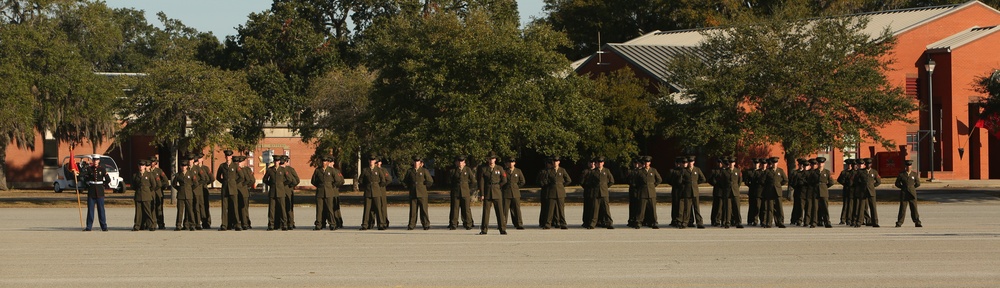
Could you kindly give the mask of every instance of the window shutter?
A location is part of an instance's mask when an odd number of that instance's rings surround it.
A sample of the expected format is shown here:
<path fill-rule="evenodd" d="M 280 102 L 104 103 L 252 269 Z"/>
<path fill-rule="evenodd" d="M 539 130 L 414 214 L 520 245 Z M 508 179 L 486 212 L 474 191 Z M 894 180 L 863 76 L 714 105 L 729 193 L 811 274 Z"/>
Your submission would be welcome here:
<path fill-rule="evenodd" d="M 915 98 L 919 97 L 918 90 L 919 86 L 918 75 L 916 74 L 907 74 L 905 86 L 905 94 L 906 96 Z"/>

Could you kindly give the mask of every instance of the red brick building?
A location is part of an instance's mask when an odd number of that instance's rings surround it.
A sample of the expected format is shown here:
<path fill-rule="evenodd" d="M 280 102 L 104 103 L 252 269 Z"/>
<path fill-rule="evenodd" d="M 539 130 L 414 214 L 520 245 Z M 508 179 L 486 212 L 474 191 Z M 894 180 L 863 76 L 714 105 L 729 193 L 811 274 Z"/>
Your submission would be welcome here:
<path fill-rule="evenodd" d="M 42 135 L 35 135 L 35 150 L 19 149 L 12 146 L 7 148 L 6 171 L 8 184 L 16 188 L 51 188 L 63 159 L 71 154 L 69 143 L 60 143 Z M 263 176 L 265 167 L 260 158 L 267 151 L 277 154 L 290 156 L 290 163 L 302 178 L 309 178 L 314 168 L 309 166 L 308 159 L 315 151 L 315 146 L 301 141 L 299 137 L 286 128 L 266 128 L 264 133 L 268 136 L 254 149 L 251 163 L 254 168 L 254 173 L 259 182 Z M 137 169 L 139 159 L 147 159 L 157 154 L 161 160 L 166 158 L 170 151 L 158 150 L 150 143 L 151 137 L 137 136 L 119 145 L 112 145 L 113 140 L 108 140 L 101 144 L 87 143 L 80 144 L 71 152 L 75 155 L 86 154 L 105 154 L 113 158 L 122 171 L 121 175 L 127 180 Z M 227 148 L 211 147 L 205 150 L 207 157 L 204 162 L 214 169 L 226 159 L 221 152 Z M 302 179 L 301 186 L 310 186 L 308 179 Z M 169 163 L 161 163 L 161 167 L 167 167 Z"/>
<path fill-rule="evenodd" d="M 906 94 L 919 103 L 922 108 L 909 114 L 916 123 L 893 123 L 881 129 L 882 135 L 899 146 L 891 152 L 874 143 L 861 141 L 858 147 L 820 151 L 819 155 L 832 159 L 827 165 L 828 170 L 839 171 L 844 158 L 868 157 L 877 158 L 883 175 L 895 175 L 894 170 L 899 169 L 903 158 L 918 160 L 915 168 L 928 178 L 933 156 L 935 179 L 1000 179 L 1000 139 L 993 138 L 988 131 L 974 128 L 980 109 L 974 103 L 984 95 L 974 90 L 975 79 L 1000 68 L 1000 53 L 995 53 L 1000 44 L 1000 27 L 1000 11 L 976 1 L 963 4 L 865 13 L 845 17 L 867 17 L 870 21 L 865 32 L 875 37 L 887 28 L 899 41 L 891 55 L 896 59 L 887 76 L 890 82 L 905 88 Z M 703 39 L 704 29 L 675 31 L 656 31 L 625 42 L 606 44 L 601 52 L 574 63 L 574 67 L 579 74 L 604 73 L 629 67 L 640 77 L 657 84 L 670 85 L 665 80 L 665 62 L 678 54 L 694 50 Z M 770 155 L 783 155 L 780 145 L 771 145 Z M 930 58 L 936 65 L 932 75 L 924 68 Z M 932 144 L 930 133 L 932 120 L 937 142 Z M 649 151 L 654 155 L 673 155 L 672 151 Z M 933 120 L 929 109 L 931 93 L 933 98 Z M 670 164 L 662 156 L 660 166 Z M 931 153 L 931 145 L 935 145 L 935 153 Z"/>

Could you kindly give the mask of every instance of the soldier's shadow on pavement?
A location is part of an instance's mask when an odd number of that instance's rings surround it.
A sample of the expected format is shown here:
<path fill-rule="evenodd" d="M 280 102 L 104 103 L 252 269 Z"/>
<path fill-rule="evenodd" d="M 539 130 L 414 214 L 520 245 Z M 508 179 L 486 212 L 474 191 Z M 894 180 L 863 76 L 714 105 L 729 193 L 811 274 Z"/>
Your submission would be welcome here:
<path fill-rule="evenodd" d="M 46 232 L 61 231 L 92 232 L 96 232 L 98 233 L 102 232 L 99 226 L 92 227 L 92 231 L 83 231 L 85 228 L 77 227 L 30 227 L 22 229 L 21 231 L 42 231 Z M 132 228 L 130 227 L 117 227 L 109 226 L 107 232 L 115 232 L 126 231 L 131 232 Z M 158 229 L 155 231 L 169 231 L 173 232 L 171 227 L 168 227 L 168 229 Z M 149 232 L 146 230 L 142 230 L 138 232 Z"/>
<path fill-rule="evenodd" d="M 918 190 L 918 199 L 921 201 L 932 201 L 940 203 L 968 203 L 972 204 L 977 203 L 993 203 L 1000 202 L 1000 191 L 988 188 L 973 188 L 953 189 L 945 187 L 946 188 L 939 188 L 922 190 Z"/>
<path fill-rule="evenodd" d="M 391 226 L 384 230 L 370 229 L 362 231 L 359 226 L 345 226 L 344 228 L 334 231 L 330 231 L 327 229 L 322 229 L 328 232 L 341 233 L 346 232 L 362 234 L 370 233 L 378 235 L 411 235 L 425 233 L 432 233 L 436 234 L 441 233 L 447 233 L 456 235 L 479 236 L 478 234 L 480 230 L 478 225 L 470 230 L 466 230 L 462 226 L 455 230 L 449 230 L 447 225 L 431 225 L 429 230 L 424 230 L 419 224 L 412 230 L 408 230 L 404 223 L 404 226 Z M 500 235 L 498 230 L 495 227 L 491 226 L 489 230 L 489 235 Z M 513 230 L 513 227 L 508 227 L 508 230 Z M 309 232 L 312 232 L 311 227 Z"/>
<path fill-rule="evenodd" d="M 45 231 L 49 232 L 54 231 L 83 231 L 83 228 L 79 227 L 30 227 L 22 229 L 22 231 Z M 100 228 L 95 229 L 100 232 Z M 109 230 L 111 229 L 109 226 Z"/>
<path fill-rule="evenodd" d="M 1000 233 L 926 233 L 922 234 L 912 233 L 905 233 L 901 234 L 886 234 L 886 236 L 907 237 L 989 237 L 1000 238 Z"/>
<path fill-rule="evenodd" d="M 923 202 L 934 202 L 942 204 L 960 203 L 971 204 L 989 204 L 1000 203 L 1000 192 L 989 188 L 963 188 L 959 189 L 944 187 L 935 187 L 933 188 L 918 188 L 918 201 Z M 878 189 L 876 198 L 880 205 L 892 203 L 899 204 L 900 192 L 897 190 L 883 189 Z M 842 203 L 841 191 L 831 191 L 830 196 L 831 203 Z"/>
<path fill-rule="evenodd" d="M 82 232 L 85 228 L 77 227 L 29 227 L 22 230 L 23 231 L 44 231 L 48 232 L 55 231 L 73 231 Z M 94 227 L 92 232 L 94 231 L 98 232 L 102 232 L 99 227 Z M 113 231 L 116 229 L 110 226 L 108 231 Z"/>

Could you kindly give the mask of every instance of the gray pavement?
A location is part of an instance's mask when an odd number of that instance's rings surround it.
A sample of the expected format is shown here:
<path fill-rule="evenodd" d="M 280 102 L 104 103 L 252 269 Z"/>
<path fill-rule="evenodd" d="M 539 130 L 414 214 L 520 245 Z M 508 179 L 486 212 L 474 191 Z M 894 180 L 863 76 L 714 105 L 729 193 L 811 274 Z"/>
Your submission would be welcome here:
<path fill-rule="evenodd" d="M 579 228 L 581 206 L 566 207 L 571 230 L 542 230 L 537 228 L 538 206 L 524 206 L 527 230 L 513 230 L 503 237 L 492 227 L 489 235 L 476 235 L 479 229 L 447 231 L 448 207 L 431 207 L 432 230 L 405 231 L 408 207 L 389 207 L 391 229 L 384 231 L 358 231 L 361 207 L 345 207 L 346 229 L 337 231 L 308 231 L 314 218 L 311 207 L 297 207 L 298 231 L 264 231 L 266 208 L 250 209 L 257 228 L 251 231 L 159 231 L 129 232 L 134 210 L 126 208 L 108 209 L 112 232 L 80 232 L 76 208 L 0 208 L 0 286 L 141 287 L 215 286 L 230 287 L 316 286 L 385 287 L 554 287 L 671 287 L 675 286 L 792 287 L 812 286 L 949 287 L 1000 287 L 1000 202 L 994 198 L 973 201 L 920 206 L 924 228 L 914 228 L 908 220 L 903 228 L 893 228 L 897 205 L 879 205 L 882 228 L 836 228 L 740 229 L 629 229 L 624 227 L 628 207 L 621 205 L 611 207 L 618 230 Z M 658 206 L 659 223 L 668 223 L 669 203 Z M 474 207 L 474 217 L 479 225 L 481 207 Z M 173 222 L 174 211 L 167 209 L 168 224 Z M 836 220 L 840 206 L 832 206 Z M 706 218 L 710 206 L 701 206 Z"/>
<path fill-rule="evenodd" d="M 933 182 L 928 182 L 923 178 L 922 187 L 938 187 L 961 188 L 996 188 L 1000 187 L 1000 180 L 995 179 L 979 180 L 936 180 Z"/>

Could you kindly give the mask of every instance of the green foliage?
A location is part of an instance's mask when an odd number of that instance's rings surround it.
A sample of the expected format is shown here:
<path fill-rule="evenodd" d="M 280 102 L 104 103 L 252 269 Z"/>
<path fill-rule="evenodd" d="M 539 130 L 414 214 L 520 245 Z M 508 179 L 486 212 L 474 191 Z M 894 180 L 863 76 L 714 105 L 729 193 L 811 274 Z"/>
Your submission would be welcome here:
<path fill-rule="evenodd" d="M 314 140 L 317 144 L 316 155 L 333 155 L 339 158 L 341 167 L 354 164 L 348 159 L 355 159 L 359 148 L 364 143 L 374 141 L 374 136 L 369 128 L 370 119 L 369 102 L 376 74 L 363 66 L 357 68 L 331 71 L 322 77 L 315 80 L 309 91 L 312 106 L 316 112 L 315 120 L 308 125 L 300 128 L 304 140 Z"/>
<path fill-rule="evenodd" d="M 165 27 L 162 29 L 156 29 L 152 34 L 148 36 L 148 47 L 152 50 L 148 52 L 152 62 L 163 60 L 198 60 L 205 61 L 210 59 L 197 59 L 198 48 L 204 45 L 220 45 L 217 39 L 212 34 L 199 32 L 195 29 L 185 25 L 179 20 L 170 18 L 162 12 L 156 13 L 158 21 Z"/>
<path fill-rule="evenodd" d="M 569 59 L 579 59 L 592 54 L 599 49 L 598 34 L 601 34 L 601 42 L 608 43 L 620 43 L 652 31 L 676 29 L 684 27 L 670 19 L 671 11 L 667 0 L 642 1 L 638 0 L 610 1 L 588 0 L 545 0 L 545 10 L 549 13 L 547 18 L 540 20 L 550 24 L 557 30 L 564 31 L 572 42 L 572 46 L 566 47 L 561 50 Z"/>
<path fill-rule="evenodd" d="M 186 26 L 177 19 L 171 19 L 161 12 L 156 14 L 157 20 L 165 28 L 161 29 L 149 24 L 144 16 L 143 11 L 124 8 L 118 8 L 113 11 L 111 18 L 120 32 L 122 40 L 105 62 L 98 63 L 97 70 L 108 72 L 142 72 L 154 62 L 165 60 L 189 60 L 193 59 L 214 64 L 224 60 L 223 46 L 213 34 L 201 32 Z"/>
<path fill-rule="evenodd" d="M 666 137 L 678 137 L 681 148 L 693 153 L 698 148 L 712 155 L 719 155 L 738 151 L 743 147 L 764 142 L 759 133 L 747 133 L 752 127 L 760 127 L 761 115 L 749 111 L 741 104 L 748 100 L 740 95 L 747 95 L 750 83 L 745 74 L 748 67 L 736 65 L 727 61 L 737 56 L 721 49 L 698 49 L 705 54 L 693 54 L 677 58 L 666 64 L 673 73 L 670 77 L 672 83 L 685 89 L 683 93 L 672 93 L 668 90 L 664 90 L 655 104 L 661 119 L 665 120 L 659 125 Z M 717 38 L 710 38 L 704 46 L 723 45 L 727 39 Z"/>
<path fill-rule="evenodd" d="M 368 151 L 385 152 L 397 159 L 415 155 L 446 159 L 456 155 L 482 156 L 491 150 L 503 155 L 518 155 L 521 149 L 532 149 L 540 153 L 578 157 L 577 145 L 585 131 L 596 130 L 601 114 L 593 114 L 595 103 L 581 95 L 575 82 L 559 76 L 569 64 L 554 50 L 566 43 L 564 38 L 546 25 L 534 25 L 520 30 L 517 22 L 504 15 L 517 14 L 510 5 L 503 9 L 485 10 L 480 2 L 451 6 L 423 14 L 403 14 L 378 21 L 367 32 L 361 46 L 372 68 L 379 72 L 375 80 L 370 109 L 372 116 L 370 128 L 378 139 L 361 148 Z"/>
<path fill-rule="evenodd" d="M 584 96 L 597 102 L 600 108 L 594 111 L 595 116 L 599 113 L 606 112 L 601 118 L 601 127 L 581 142 L 581 148 L 585 156 L 592 155 L 601 155 L 614 159 L 625 161 L 636 155 L 640 154 L 638 143 L 650 136 L 659 121 L 655 109 L 651 106 L 654 96 L 647 88 L 647 81 L 637 77 L 630 69 L 622 69 L 606 75 L 601 75 L 592 81 L 581 81 L 581 91 Z"/>
<path fill-rule="evenodd" d="M 106 6 L 103 2 L 87 3 L 75 2 L 77 3 L 67 3 L 57 6 L 54 17 L 58 20 L 57 27 L 68 36 L 68 41 L 76 44 L 82 57 L 90 62 L 95 67 L 103 66 L 124 40 L 122 31 L 113 16 L 114 11 Z"/>
<path fill-rule="evenodd" d="M 114 133 L 118 127 L 112 108 L 115 100 L 123 95 L 122 91 L 107 78 L 93 74 L 94 69 L 104 64 L 123 40 L 119 29 L 111 19 L 112 10 L 100 2 L 94 3 L 77 2 L 73 3 L 60 3 L 54 7 L 53 25 L 57 28 L 59 41 L 55 43 L 38 43 L 37 50 L 48 50 L 53 61 L 45 66 L 38 66 L 36 71 L 42 71 L 43 76 L 63 83 L 50 82 L 40 86 L 39 92 L 45 94 L 44 99 L 54 100 L 53 96 L 63 100 L 41 102 L 39 126 L 54 132 L 57 139 L 77 143 L 87 140 L 99 143 Z"/>
<path fill-rule="evenodd" d="M 54 3 L 65 2 L 70 2 L 65 0 L 0 0 L 0 23 L 7 24 L 33 24 L 39 21 L 46 19 L 46 14 L 50 12 L 50 9 Z"/>
<path fill-rule="evenodd" d="M 261 103 L 268 103 L 240 124 L 237 130 L 250 137 L 263 137 L 262 130 L 265 123 L 287 124 L 294 130 L 311 122 L 315 113 L 310 105 L 311 99 L 307 96 L 311 81 L 323 75 L 339 62 L 338 41 L 326 34 L 326 27 L 314 16 L 316 7 L 309 6 L 307 1 L 275 1 L 271 9 L 258 13 L 252 13 L 246 24 L 238 27 L 238 36 L 227 40 L 224 50 L 226 61 L 228 69 L 236 69 L 245 71 L 248 83 L 255 93 L 261 97 Z"/>
<path fill-rule="evenodd" d="M 148 23 L 142 11 L 138 10 L 123 8 L 118 8 L 113 10 L 111 17 L 120 32 L 121 40 L 106 60 L 97 64 L 96 71 L 113 72 L 141 72 L 151 62 L 157 58 L 152 47 L 151 42 L 153 35 L 159 30 Z"/>
<path fill-rule="evenodd" d="M 101 3 L 50 0 L 46 1 L 0 1 L 0 70 L 0 76 L 6 83 L 0 90 L 0 99 L 5 105 L 0 117 L 0 150 L 5 150 L 10 143 L 22 148 L 34 149 L 35 133 L 50 132 L 59 141 L 79 143 L 85 140 L 98 143 L 113 133 L 118 127 L 111 111 L 113 101 L 123 93 L 107 79 L 94 74 L 93 69 L 111 54 L 112 49 L 120 40 L 113 25 L 104 19 L 110 11 Z M 6 189 L 5 177 L 0 167 L 0 190 Z M 0 153 L 0 158 L 4 158 L 6 153 Z"/>
<path fill-rule="evenodd" d="M 117 137 L 121 142 L 134 135 L 149 135 L 154 137 L 153 145 L 175 149 L 182 145 L 191 150 L 198 150 L 213 143 L 245 150 L 254 146 L 263 137 L 261 129 L 246 129 L 255 125 L 245 124 L 253 119 L 251 111 L 264 111 L 258 97 L 246 86 L 247 76 L 241 71 L 224 71 L 206 64 L 226 61 L 224 47 L 211 33 L 202 33 L 160 12 L 155 15 L 164 28 L 160 29 L 148 24 L 140 10 L 118 9 L 110 16 L 120 28 L 124 41 L 111 56 L 111 61 L 105 66 L 113 71 L 146 72 L 147 76 L 120 79 L 121 86 L 131 88 L 133 92 L 117 101 L 116 112 L 125 123 L 125 128 Z"/>
<path fill-rule="evenodd" d="M 989 75 L 985 75 L 978 78 L 976 84 L 976 91 L 982 93 L 986 94 L 986 98 L 981 98 L 977 103 L 984 109 L 979 114 L 978 118 L 984 121 L 984 126 L 987 130 L 992 131 L 994 135 L 1000 138 L 1000 70 L 994 70 Z"/>
<path fill-rule="evenodd" d="M 37 100 L 31 92 L 28 76 L 24 74 L 25 69 L 20 65 L 20 61 L 13 61 L 8 57 L 0 57 L 0 79 L 4 79 L 5 85 L 0 91 L 0 103 L 4 103 L 4 108 L 0 110 L 0 149 L 6 150 L 8 144 L 14 144 L 20 148 L 33 148 L 34 140 L 34 118 L 32 113 L 38 105 Z M 5 36 L 6 29 L 0 29 L 0 35 Z M 1 44 L 0 44 L 0 49 L 8 48 Z"/>
<path fill-rule="evenodd" d="M 987 95 L 987 97 L 982 99 L 983 100 L 979 103 L 984 106 L 985 110 L 983 114 L 991 114 L 1000 112 L 1000 70 L 994 70 L 988 75 L 982 76 L 977 79 L 976 87 L 976 91 Z"/>
<path fill-rule="evenodd" d="M 353 32 L 359 32 L 368 27 L 373 19 L 387 13 L 393 13 L 398 10 L 399 2 L 416 2 L 414 1 L 369 0 L 329 1 L 321 0 L 275 0 L 271 10 L 279 9 L 283 6 L 296 6 L 294 19 L 300 19 L 312 26 L 314 31 L 321 32 L 344 43 L 351 38 Z M 361 24 L 352 31 L 351 24 L 357 25 Z"/>
<path fill-rule="evenodd" d="M 21 7 L 31 7 L 32 13 L 7 10 L 8 15 L 21 13 L 30 16 L 17 16 L 22 22 L 0 24 L 1 46 L 0 57 L 11 67 L 15 67 L 21 71 L 11 73 L 21 76 L 15 84 L 7 86 L 7 93 L 20 94 L 27 90 L 37 104 L 34 109 L 18 111 L 27 115 L 10 119 L 32 118 L 36 131 L 51 131 L 56 138 L 62 141 L 77 142 L 88 140 L 99 142 L 117 128 L 110 110 L 113 99 L 121 95 L 121 91 L 113 88 L 109 80 L 93 74 L 94 60 L 106 56 L 109 41 L 115 41 L 114 37 L 107 38 L 103 35 L 90 35 L 90 32 L 100 33 L 109 32 L 106 25 L 95 23 L 81 24 L 82 19 L 100 18 L 107 8 L 101 5 L 63 1 L 32 1 Z M 70 27 L 80 28 L 80 32 Z"/>
<path fill-rule="evenodd" d="M 119 137 L 129 137 L 135 135 L 149 135 L 153 137 L 153 142 L 162 146 L 171 146 L 183 141 L 188 142 L 191 149 L 198 150 L 209 145 L 238 146 L 237 139 L 227 132 L 243 119 L 250 116 L 257 97 L 245 82 L 245 77 L 241 72 L 221 70 L 193 60 L 156 61 L 148 71 L 147 76 L 139 79 L 127 103 L 123 103 L 119 112 L 126 125 Z"/>
<path fill-rule="evenodd" d="M 879 129 L 895 121 L 912 122 L 906 115 L 916 109 L 915 102 L 904 96 L 901 89 L 889 83 L 885 76 L 893 60 L 890 53 L 895 41 L 887 30 L 874 41 L 863 30 L 868 22 L 863 18 L 826 18 L 801 22 L 799 7 L 790 6 L 776 12 L 774 17 L 763 18 L 748 14 L 737 18 L 739 24 L 712 32 L 698 50 L 701 55 L 685 55 L 667 63 L 668 71 L 677 71 L 668 80 L 684 90 L 663 100 L 661 111 L 664 119 L 681 119 L 676 124 L 668 124 L 664 132 L 684 140 L 680 143 L 690 148 L 706 145 L 710 154 L 741 152 L 756 144 L 782 143 L 788 157 L 810 154 L 826 147 L 844 148 L 849 139 L 869 139 L 889 148 L 896 144 L 879 135 Z"/>

